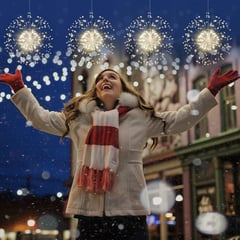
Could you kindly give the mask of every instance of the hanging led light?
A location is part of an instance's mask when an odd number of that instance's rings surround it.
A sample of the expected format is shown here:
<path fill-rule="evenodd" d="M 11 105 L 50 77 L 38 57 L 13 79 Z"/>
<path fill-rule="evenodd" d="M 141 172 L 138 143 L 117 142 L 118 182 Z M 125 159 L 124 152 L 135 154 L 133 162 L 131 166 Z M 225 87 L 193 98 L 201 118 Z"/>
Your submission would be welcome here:
<path fill-rule="evenodd" d="M 220 38 L 219 33 L 212 29 L 207 29 L 200 31 L 196 36 L 196 44 L 199 50 L 206 53 L 210 53 L 215 50 L 217 49 L 220 44 Z"/>
<path fill-rule="evenodd" d="M 104 43 L 104 39 L 101 33 L 96 29 L 91 29 L 84 31 L 79 37 L 79 43 L 85 51 L 90 53 L 95 51 L 99 51 L 103 45 Z"/>
<path fill-rule="evenodd" d="M 29 9 L 26 20 L 21 16 L 20 16 L 13 20 L 7 28 L 5 36 L 5 43 L 4 41 L 5 48 L 9 55 L 9 59 L 13 59 L 16 58 L 19 63 L 27 65 L 34 67 L 37 62 L 42 61 L 46 61 L 50 57 L 52 48 L 52 41 L 53 39 L 51 35 L 52 30 L 49 25 L 48 22 L 39 16 L 34 19 L 32 17 L 30 9 L 30 0 L 29 1 Z"/>
<path fill-rule="evenodd" d="M 126 50 L 132 60 L 136 61 L 140 64 L 149 65 L 147 66 L 157 65 L 167 54 L 171 54 L 173 39 L 171 35 L 172 30 L 168 22 L 159 16 L 155 17 L 155 21 L 152 17 L 151 8 L 151 2 L 149 2 L 149 11 L 147 16 L 147 20 L 140 16 L 131 22 L 130 26 L 126 30 L 125 38 L 126 38 L 125 44 Z"/>
<path fill-rule="evenodd" d="M 41 45 L 42 40 L 40 34 L 34 29 L 30 29 L 32 28 L 21 31 L 17 38 L 17 42 L 21 50 L 26 53 L 30 53 L 38 49 Z"/>
<path fill-rule="evenodd" d="M 150 53 L 150 54 L 156 51 L 158 51 L 158 48 L 160 48 L 162 44 L 162 39 L 160 34 L 154 29 L 150 28 L 150 29 L 145 30 L 140 33 L 137 39 L 137 44 L 140 50 L 145 53 Z"/>
<path fill-rule="evenodd" d="M 86 58 L 86 61 L 92 61 L 99 62 L 105 60 L 109 55 L 113 53 L 114 46 L 113 42 L 115 38 L 113 34 L 114 30 L 110 22 L 102 17 L 100 16 L 96 19 L 93 14 L 92 5 L 92 0 L 91 2 L 91 10 L 89 16 L 89 20 L 82 16 L 75 20 L 68 30 L 67 39 L 67 43 L 68 51 L 72 54 L 76 54 L 77 57 L 81 52 L 81 56 Z"/>
<path fill-rule="evenodd" d="M 221 60 L 223 60 L 226 55 L 230 52 L 231 48 L 230 42 L 232 38 L 229 35 L 230 29 L 226 21 L 217 16 L 211 16 L 208 9 L 204 18 L 199 16 L 192 20 L 185 29 L 184 39 L 183 43 L 186 53 L 194 60 L 199 64 L 208 65 L 214 64 Z M 208 7 L 209 9 L 209 2 Z"/>

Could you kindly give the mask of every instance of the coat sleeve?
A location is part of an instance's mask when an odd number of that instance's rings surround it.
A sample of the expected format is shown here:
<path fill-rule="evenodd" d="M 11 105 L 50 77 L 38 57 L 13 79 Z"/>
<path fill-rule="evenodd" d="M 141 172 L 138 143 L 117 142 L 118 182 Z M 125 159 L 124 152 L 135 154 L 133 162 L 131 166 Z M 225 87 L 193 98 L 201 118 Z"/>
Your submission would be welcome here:
<path fill-rule="evenodd" d="M 192 102 L 183 106 L 177 111 L 168 111 L 160 113 L 156 113 L 154 117 L 149 118 L 148 125 L 149 132 L 149 137 L 161 135 L 168 135 L 180 133 L 185 131 L 189 129 L 202 119 L 206 114 L 209 111 L 215 106 L 218 105 L 214 97 L 206 87 L 199 94 L 198 99 L 194 102 Z"/>
<path fill-rule="evenodd" d="M 33 127 L 41 131 L 49 133 L 54 135 L 61 136 L 66 130 L 65 121 L 65 117 L 64 113 L 61 112 L 49 111 L 40 106 L 39 102 L 36 99 L 31 92 L 26 88 L 24 88 L 20 90 L 14 95 L 13 96 L 11 100 L 27 120 L 31 122 Z"/>

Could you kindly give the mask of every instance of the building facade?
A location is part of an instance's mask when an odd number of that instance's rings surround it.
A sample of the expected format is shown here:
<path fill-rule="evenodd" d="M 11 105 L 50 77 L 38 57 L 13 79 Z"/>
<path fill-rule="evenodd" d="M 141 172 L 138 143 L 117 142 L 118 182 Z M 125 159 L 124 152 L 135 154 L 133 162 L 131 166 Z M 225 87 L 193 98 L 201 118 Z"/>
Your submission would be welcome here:
<path fill-rule="evenodd" d="M 239 176 L 240 166 L 240 111 L 239 107 L 240 101 L 240 84 L 238 82 L 225 87 L 216 97 L 219 104 L 213 109 L 195 126 L 187 132 L 183 133 L 179 137 L 177 146 L 172 144 L 172 139 L 166 140 L 170 144 L 164 150 L 154 154 L 153 153 L 145 155 L 144 165 L 145 175 L 148 182 L 154 181 L 165 181 L 171 185 L 175 192 L 176 196 L 176 200 L 174 206 L 165 213 L 161 213 L 156 217 L 161 221 L 152 221 L 151 227 L 153 239 L 192 239 L 196 240 L 205 239 L 231 239 L 235 236 L 239 235 L 240 223 L 240 210 L 239 206 L 240 180 Z M 234 49 L 232 54 L 223 62 L 217 66 L 213 67 L 202 67 L 191 65 L 185 65 L 181 71 L 177 82 L 178 90 L 178 98 L 180 106 L 186 103 L 191 99 L 186 98 L 192 89 L 199 91 L 207 85 L 209 77 L 216 67 L 222 67 L 222 73 L 232 68 L 238 70 L 240 69 L 238 57 L 239 55 L 239 49 Z M 201 221 L 199 216 L 203 216 L 205 212 L 210 217 Z M 167 146 L 166 142 L 163 145 Z M 170 221 L 173 218 L 174 222 Z"/>

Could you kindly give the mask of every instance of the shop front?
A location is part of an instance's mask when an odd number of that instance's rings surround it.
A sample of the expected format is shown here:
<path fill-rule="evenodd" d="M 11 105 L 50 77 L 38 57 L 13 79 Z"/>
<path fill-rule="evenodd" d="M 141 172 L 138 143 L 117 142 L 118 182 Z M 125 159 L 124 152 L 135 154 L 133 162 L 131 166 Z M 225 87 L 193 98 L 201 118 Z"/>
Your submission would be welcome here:
<path fill-rule="evenodd" d="M 183 167 L 183 174 L 185 177 L 184 192 L 189 194 L 189 201 L 184 203 L 184 216 L 185 222 L 191 221 L 191 232 L 187 230 L 185 225 L 185 235 L 186 239 L 193 239 L 197 240 L 208 239 L 228 239 L 240 235 L 240 209 L 239 205 L 240 191 L 240 179 L 239 175 L 240 167 L 240 131 L 236 130 L 225 133 L 218 137 L 197 142 L 186 147 L 175 149 L 176 155 L 181 159 Z M 187 211 L 186 206 L 191 206 L 191 211 Z M 184 198 L 186 201 L 186 193 Z"/>

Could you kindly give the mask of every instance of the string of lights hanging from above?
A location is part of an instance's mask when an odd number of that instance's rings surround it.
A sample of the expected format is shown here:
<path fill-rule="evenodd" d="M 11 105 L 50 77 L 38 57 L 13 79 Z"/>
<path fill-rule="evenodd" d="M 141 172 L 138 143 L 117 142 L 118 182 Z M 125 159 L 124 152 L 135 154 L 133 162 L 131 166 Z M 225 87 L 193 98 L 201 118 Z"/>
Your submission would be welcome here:
<path fill-rule="evenodd" d="M 143 65 L 149 66 L 158 65 L 159 61 L 165 58 L 167 54 L 171 54 L 173 46 L 173 39 L 171 35 L 172 30 L 168 22 L 159 16 L 154 19 L 152 18 L 151 5 L 151 0 L 149 0 L 149 11 L 147 15 L 147 20 L 140 16 L 131 22 L 130 26 L 126 30 L 125 39 L 126 37 L 125 45 L 126 51 L 129 55 L 130 59 L 134 60 Z"/>
<path fill-rule="evenodd" d="M 91 9 L 89 15 L 89 19 L 85 19 L 84 15 L 75 20 L 68 30 L 67 39 L 66 43 L 68 48 L 68 52 L 70 52 L 73 57 L 76 55 L 76 58 L 80 53 L 82 57 L 84 57 L 86 62 L 91 62 L 98 63 L 107 59 L 108 55 L 112 54 L 115 47 L 114 46 L 113 42 L 115 39 L 113 32 L 115 31 L 109 21 L 100 16 L 97 18 L 94 17 L 93 10 L 93 1 L 91 0 Z"/>
<path fill-rule="evenodd" d="M 220 61 L 223 60 L 226 55 L 230 52 L 231 48 L 230 42 L 232 39 L 229 34 L 231 30 L 229 27 L 227 22 L 219 17 L 211 15 L 209 9 L 209 0 L 207 0 L 207 11 L 205 17 L 199 16 L 192 20 L 185 29 L 183 45 L 186 52 L 192 60 L 200 64 L 204 65 L 208 65 L 215 64 Z"/>
<path fill-rule="evenodd" d="M 8 62 L 11 63 L 15 57 L 19 63 L 33 67 L 40 61 L 46 63 L 49 58 L 51 54 L 52 47 L 52 41 L 53 39 L 51 35 L 52 30 L 49 25 L 48 22 L 39 16 L 34 19 L 31 14 L 30 4 L 30 0 L 29 1 L 29 7 L 26 20 L 24 17 L 20 16 L 13 20 L 7 28 L 5 36 L 5 48 L 9 56 Z"/>

